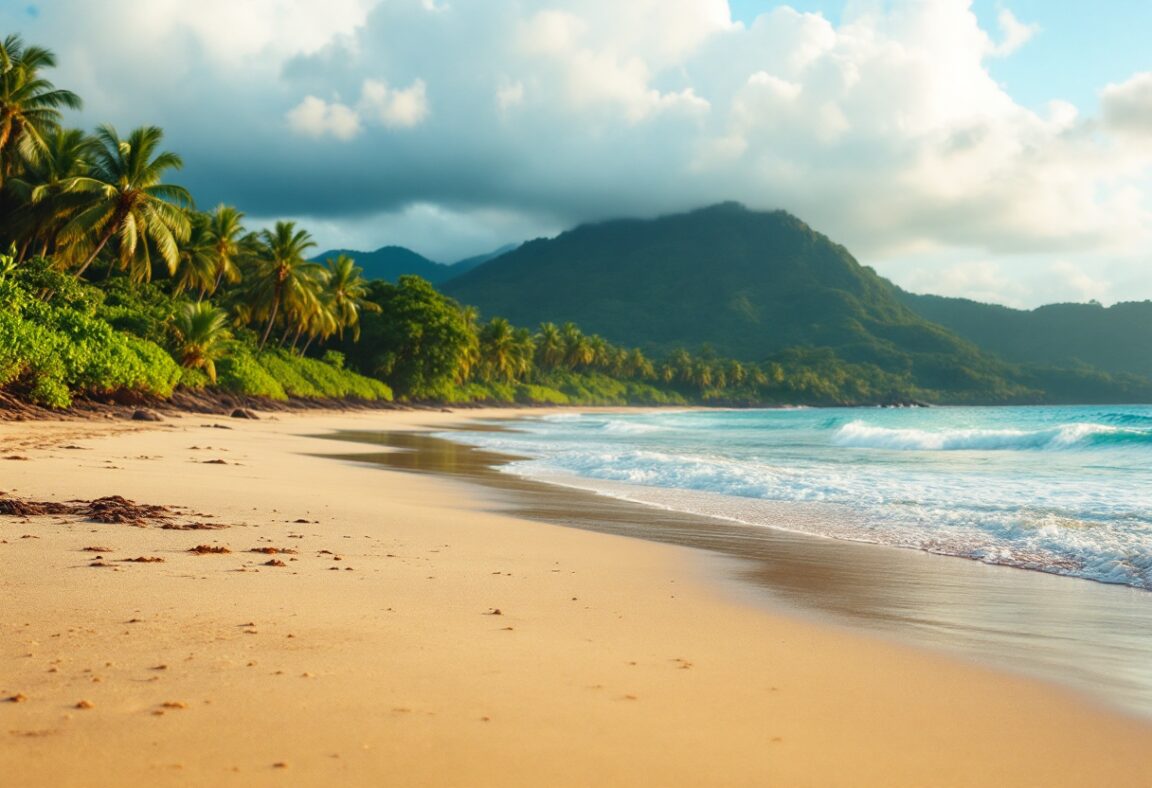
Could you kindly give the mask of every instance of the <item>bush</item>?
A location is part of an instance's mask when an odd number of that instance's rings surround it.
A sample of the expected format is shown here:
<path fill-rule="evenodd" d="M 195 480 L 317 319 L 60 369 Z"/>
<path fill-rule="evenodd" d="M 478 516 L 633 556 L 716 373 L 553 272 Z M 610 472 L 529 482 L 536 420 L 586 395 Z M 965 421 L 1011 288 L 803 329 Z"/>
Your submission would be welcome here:
<path fill-rule="evenodd" d="M 170 356 L 156 344 L 118 331 L 92 313 L 99 299 L 85 292 L 88 288 L 37 264 L 9 272 L 0 283 L 0 302 L 6 306 L 0 314 L 0 387 L 9 388 L 39 404 L 57 408 L 67 407 L 75 394 L 116 395 L 127 393 L 168 397 L 180 378 L 180 370 Z"/>
<path fill-rule="evenodd" d="M 217 374 L 217 387 L 221 390 L 241 395 L 264 397 L 277 400 L 287 400 L 287 395 L 282 385 L 257 362 L 249 349 L 237 343 L 231 349 L 229 354 L 216 362 Z"/>
<path fill-rule="evenodd" d="M 544 386 L 529 384 L 520 384 L 517 388 L 515 396 L 516 402 L 524 404 L 539 404 L 562 405 L 570 404 L 570 398 L 560 391 Z"/>

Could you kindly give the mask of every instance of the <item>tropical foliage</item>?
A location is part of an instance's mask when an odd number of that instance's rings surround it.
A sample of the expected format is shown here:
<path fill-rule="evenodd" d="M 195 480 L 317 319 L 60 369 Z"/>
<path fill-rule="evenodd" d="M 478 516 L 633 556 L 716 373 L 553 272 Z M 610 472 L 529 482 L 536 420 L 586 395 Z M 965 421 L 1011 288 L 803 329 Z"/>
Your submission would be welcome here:
<path fill-rule="evenodd" d="M 178 385 L 266 397 L 353 397 L 368 400 L 408 399 L 555 404 L 686 404 L 850 403 L 896 401 L 1033 401 L 1057 398 L 1152 400 L 1148 379 L 1085 370 L 1011 366 L 916 315 L 843 250 L 784 213 L 752 217 L 739 207 L 718 206 L 678 223 L 615 223 L 573 231 L 552 242 L 534 242 L 449 284 L 450 292 L 506 305 L 489 317 L 448 297 L 419 276 L 401 276 L 395 284 L 366 280 L 362 269 L 346 254 L 310 260 L 315 243 L 308 230 L 288 220 L 249 230 L 239 209 L 225 204 L 201 213 L 187 190 L 171 180 L 183 165 L 179 155 L 165 148 L 163 130 L 148 125 L 123 134 L 107 124 L 90 133 L 64 126 L 62 110 L 80 107 L 80 98 L 46 78 L 55 56 L 10 35 L 0 43 L 0 251 L 0 362 L 0 393 L 62 408 L 76 395 L 124 398 L 168 397 Z M 726 256 L 747 269 L 738 293 L 700 262 L 733 243 Z M 756 280 L 752 248 L 768 249 L 792 266 Z M 572 311 L 546 305 L 577 302 L 601 335 L 553 318 Z M 603 252 L 608 241 L 625 250 L 620 260 Z M 643 349 L 615 344 L 604 336 L 643 342 Z M 686 322 L 698 329 L 693 335 L 678 333 Z M 723 338 L 716 353 L 704 341 Z M 516 274 L 531 262 L 533 276 Z M 651 277 L 654 268 L 677 275 Z M 769 315 L 753 303 L 774 305 Z"/>

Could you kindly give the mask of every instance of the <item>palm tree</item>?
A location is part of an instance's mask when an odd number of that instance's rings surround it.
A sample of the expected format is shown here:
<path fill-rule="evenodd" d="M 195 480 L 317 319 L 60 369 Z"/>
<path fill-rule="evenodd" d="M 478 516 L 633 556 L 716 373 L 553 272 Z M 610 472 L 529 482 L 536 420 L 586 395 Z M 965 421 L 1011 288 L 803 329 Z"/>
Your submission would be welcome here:
<path fill-rule="evenodd" d="M 186 291 L 194 290 L 198 292 L 197 302 L 203 301 L 215 281 L 216 273 L 208 231 L 209 217 L 205 214 L 197 212 L 190 215 L 190 230 L 188 240 L 179 247 L 180 262 L 175 279 L 174 292 L 178 295 Z"/>
<path fill-rule="evenodd" d="M 44 148 L 46 135 L 58 127 L 61 117 L 61 108 L 80 109 L 81 99 L 70 91 L 55 88 L 52 83 L 40 75 L 41 70 L 56 66 L 55 56 L 49 49 L 33 46 L 26 46 L 19 35 L 8 35 L 0 44 L 0 185 L 17 170 L 21 161 L 36 161 Z"/>
<path fill-rule="evenodd" d="M 535 345 L 532 333 L 528 328 L 516 328 L 513 334 L 513 355 L 514 375 L 515 379 L 525 379 L 532 373 L 535 351 Z"/>
<path fill-rule="evenodd" d="M 585 339 L 590 349 L 591 360 L 588 363 L 589 366 L 600 371 L 608 371 L 611 359 L 611 349 L 607 341 L 598 335 L 591 335 Z"/>
<path fill-rule="evenodd" d="M 626 376 L 634 379 L 649 380 L 656 377 L 656 371 L 654 366 L 650 360 L 646 358 L 642 351 L 638 349 L 633 349 L 627 353 L 623 363 L 623 369 Z"/>
<path fill-rule="evenodd" d="M 337 322 L 339 336 L 343 338 L 344 331 L 350 327 L 353 332 L 353 340 L 358 342 L 360 335 L 360 314 L 362 310 L 377 312 L 381 311 L 380 305 L 368 300 L 368 282 L 362 276 L 363 269 L 357 266 L 352 258 L 340 254 L 337 258 L 325 260 L 328 276 L 326 293 L 330 302 L 329 307 Z"/>
<path fill-rule="evenodd" d="M 258 348 L 264 349 L 280 311 L 286 306 L 298 320 L 309 308 L 318 304 L 317 294 L 322 286 L 322 266 L 305 260 L 305 253 L 316 245 L 306 230 L 296 228 L 295 222 L 277 222 L 272 231 L 263 230 L 260 235 L 262 246 L 262 258 L 259 262 L 252 292 L 255 315 L 267 315 L 267 322 Z"/>
<path fill-rule="evenodd" d="M 177 339 L 177 352 L 184 367 L 204 369 L 211 381 L 216 383 L 216 371 L 214 361 L 224 355 L 224 342 L 231 337 L 226 327 L 228 319 L 227 313 L 205 301 L 193 303 L 184 303 L 173 319 L 173 329 Z"/>
<path fill-rule="evenodd" d="M 553 370 L 564 361 L 564 343 L 560 330 L 554 323 L 546 322 L 540 325 L 535 340 L 535 355 L 537 367 L 546 372 Z"/>
<path fill-rule="evenodd" d="M 163 137 L 162 129 L 152 126 L 137 128 L 122 140 L 112 126 L 104 125 L 97 130 L 93 164 L 89 175 L 72 179 L 67 189 L 88 195 L 91 201 L 61 232 L 61 241 L 93 243 L 90 252 L 76 274 L 78 279 L 114 237 L 118 239 L 120 266 L 129 269 L 137 281 L 151 278 L 151 246 L 153 245 L 170 272 L 175 272 L 180 262 L 179 243 L 188 239 L 191 225 L 183 207 L 192 205 L 192 198 L 184 187 L 160 182 L 166 170 L 182 168 L 182 160 L 177 154 L 157 149 Z"/>
<path fill-rule="evenodd" d="M 480 317 L 479 310 L 473 306 L 457 306 L 465 329 L 465 338 L 460 353 L 457 366 L 456 382 L 463 384 L 471 379 L 473 372 L 477 370 L 480 362 L 479 333 L 478 325 Z"/>
<path fill-rule="evenodd" d="M 568 322 L 563 325 L 560 330 L 564 347 L 564 363 L 569 369 L 574 371 L 584 368 L 591 364 L 594 358 L 594 351 L 588 340 L 574 323 Z"/>
<path fill-rule="evenodd" d="M 207 237 L 211 244 L 213 263 L 217 274 L 208 293 L 214 293 L 225 280 L 234 284 L 241 280 L 240 261 L 253 250 L 253 244 L 247 241 L 248 236 L 242 224 L 244 213 L 231 206 L 219 204 L 210 215 L 207 231 Z"/>
<path fill-rule="evenodd" d="M 26 164 L 23 172 L 10 178 L 6 183 L 7 191 L 15 197 L 20 207 L 13 211 L 4 223 L 9 234 L 20 241 L 20 260 L 27 256 L 30 247 L 34 242 L 39 244 L 38 254 L 45 257 L 56 251 L 56 240 L 62 228 L 82 204 L 83 196 L 68 193 L 67 189 L 73 178 L 86 174 L 93 144 L 93 140 L 78 129 L 57 129 L 44 137 L 44 147 L 39 158 Z"/>
<path fill-rule="evenodd" d="M 481 364 L 486 379 L 510 382 L 516 378 L 522 369 L 521 349 L 522 341 L 517 336 L 517 332 L 505 318 L 495 317 L 484 326 L 479 335 Z"/>

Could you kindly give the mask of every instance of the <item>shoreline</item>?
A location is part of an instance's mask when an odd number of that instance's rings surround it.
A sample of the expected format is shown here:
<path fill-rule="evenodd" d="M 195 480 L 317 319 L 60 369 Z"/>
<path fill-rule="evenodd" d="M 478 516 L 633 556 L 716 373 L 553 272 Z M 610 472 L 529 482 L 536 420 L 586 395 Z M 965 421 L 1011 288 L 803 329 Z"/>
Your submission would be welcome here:
<path fill-rule="evenodd" d="M 1144 783 L 1152 741 L 1152 725 L 1090 706 L 1071 692 L 744 605 L 713 585 L 694 553 L 684 548 L 536 523 L 491 510 L 491 502 L 465 484 L 317 457 L 316 433 L 352 428 L 420 430 L 493 413 L 390 412 L 287 415 L 214 427 L 219 419 L 192 413 L 156 426 L 0 423 L 3 450 L 30 458 L 3 463 L 5 492 L 27 498 L 59 501 L 119 494 L 142 503 L 176 504 L 230 529 L 194 533 L 53 518 L 0 518 L 0 588 L 10 602 L 2 623 L 0 692 L 26 701 L 0 704 L 0 769 L 23 785 L 216 784 L 228 785 L 413 784 L 862 784 L 913 785 Z M 98 539 L 114 559 L 154 554 L 165 562 L 90 568 L 84 548 Z M 263 546 L 295 549 L 284 567 L 265 566 L 268 556 L 247 552 Z M 187 550 L 199 541 L 230 546 L 229 555 L 191 555 Z"/>
<path fill-rule="evenodd" d="M 1088 701 L 1152 721 L 1152 680 L 1140 655 L 1122 657 L 1135 649 L 1130 632 L 1152 632 L 1152 606 L 1146 590 L 988 563 L 920 550 L 817 536 L 795 527 L 797 521 L 836 515 L 823 505 L 784 503 L 773 506 L 780 527 L 749 524 L 719 516 L 690 513 L 582 488 L 575 477 L 568 484 L 501 472 L 499 467 L 521 458 L 423 432 L 352 432 L 318 437 L 386 448 L 379 454 L 317 453 L 335 459 L 376 464 L 389 469 L 461 479 L 490 491 L 497 511 L 540 522 L 692 548 L 714 567 L 709 574 L 737 600 L 840 627 L 871 637 L 971 660 L 994 669 L 1050 682 L 1082 694 Z M 509 427 L 486 420 L 445 426 L 442 433 L 502 430 Z M 1145 642 L 1142 653 L 1152 653 L 1152 642 Z"/>

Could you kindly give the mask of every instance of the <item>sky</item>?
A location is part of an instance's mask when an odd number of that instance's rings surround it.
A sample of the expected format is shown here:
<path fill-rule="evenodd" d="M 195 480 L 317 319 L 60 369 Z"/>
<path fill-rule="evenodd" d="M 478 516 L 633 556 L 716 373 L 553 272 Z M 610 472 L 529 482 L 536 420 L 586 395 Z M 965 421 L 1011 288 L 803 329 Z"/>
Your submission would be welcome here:
<path fill-rule="evenodd" d="M 733 199 L 755 209 L 787 209 L 850 250 L 860 261 L 908 289 L 1027 307 L 1057 301 L 1152 300 L 1152 10 L 1149 0 L 1111 0 L 1106 4 L 1041 0 L 398 0 L 100 0 L 0 0 L 0 29 L 54 50 L 60 64 L 47 76 L 84 97 L 85 109 L 66 118 L 70 125 L 160 126 L 186 165 L 175 180 L 190 188 L 202 208 L 228 201 L 247 213 L 251 227 L 291 218 L 309 228 L 323 249 L 404 245 L 444 263 L 597 220 L 661 215 Z"/>

